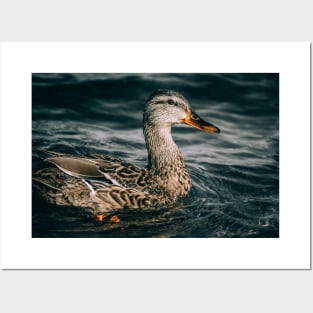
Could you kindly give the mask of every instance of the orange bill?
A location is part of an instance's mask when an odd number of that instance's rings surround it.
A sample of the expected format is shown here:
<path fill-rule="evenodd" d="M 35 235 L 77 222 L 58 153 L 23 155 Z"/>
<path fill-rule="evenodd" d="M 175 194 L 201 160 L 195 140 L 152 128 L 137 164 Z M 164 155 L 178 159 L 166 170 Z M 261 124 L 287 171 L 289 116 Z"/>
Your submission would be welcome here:
<path fill-rule="evenodd" d="M 220 131 L 221 130 L 217 127 L 203 120 L 194 112 L 190 110 L 188 110 L 187 113 L 186 118 L 181 120 L 181 123 L 189 125 L 194 127 L 202 131 L 209 132 L 214 132 L 219 133 Z"/>

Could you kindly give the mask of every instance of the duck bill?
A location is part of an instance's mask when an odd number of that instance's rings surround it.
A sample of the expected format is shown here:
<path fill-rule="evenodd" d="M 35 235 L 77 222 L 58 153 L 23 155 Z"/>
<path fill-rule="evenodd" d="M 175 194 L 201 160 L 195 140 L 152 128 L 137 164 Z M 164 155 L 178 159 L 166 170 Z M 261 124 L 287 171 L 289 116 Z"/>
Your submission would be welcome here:
<path fill-rule="evenodd" d="M 198 129 L 199 130 L 206 132 L 220 133 L 220 129 L 217 127 L 203 120 L 194 112 L 190 110 L 187 112 L 186 118 L 181 120 L 181 123 L 189 125 Z"/>

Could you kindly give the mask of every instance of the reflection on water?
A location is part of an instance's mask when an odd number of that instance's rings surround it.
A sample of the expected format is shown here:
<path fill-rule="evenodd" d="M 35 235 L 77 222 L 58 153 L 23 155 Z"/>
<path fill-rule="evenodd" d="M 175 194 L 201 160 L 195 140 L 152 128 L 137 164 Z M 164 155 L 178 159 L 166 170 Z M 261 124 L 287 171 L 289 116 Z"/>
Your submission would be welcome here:
<path fill-rule="evenodd" d="M 43 161 L 44 156 L 35 148 L 40 148 L 72 154 L 90 154 L 95 153 L 110 154 L 141 166 L 146 166 L 147 154 L 142 129 L 142 114 L 145 101 L 152 91 L 161 88 L 172 89 L 183 94 L 197 113 L 221 129 L 221 133 L 212 135 L 181 125 L 174 126 L 172 131 L 174 139 L 181 149 L 193 183 L 192 191 L 183 204 L 155 209 L 119 211 L 120 223 L 102 223 L 94 221 L 87 210 L 74 207 L 59 207 L 44 203 L 33 187 L 33 237 L 279 237 L 279 74 L 33 74 L 32 98 L 33 156 L 33 171 L 46 165 Z"/>

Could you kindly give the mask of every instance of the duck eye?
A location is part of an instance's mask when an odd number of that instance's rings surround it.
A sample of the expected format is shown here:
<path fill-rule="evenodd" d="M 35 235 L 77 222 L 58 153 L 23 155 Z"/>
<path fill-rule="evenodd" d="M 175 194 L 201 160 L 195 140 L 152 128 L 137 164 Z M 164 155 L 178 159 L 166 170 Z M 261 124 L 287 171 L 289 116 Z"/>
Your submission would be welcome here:
<path fill-rule="evenodd" d="M 168 102 L 168 104 L 173 105 L 174 104 L 174 100 L 173 99 L 169 99 Z"/>
<path fill-rule="evenodd" d="M 200 120 L 199 116 L 198 116 L 194 114 L 192 114 L 191 117 L 193 120 Z"/>

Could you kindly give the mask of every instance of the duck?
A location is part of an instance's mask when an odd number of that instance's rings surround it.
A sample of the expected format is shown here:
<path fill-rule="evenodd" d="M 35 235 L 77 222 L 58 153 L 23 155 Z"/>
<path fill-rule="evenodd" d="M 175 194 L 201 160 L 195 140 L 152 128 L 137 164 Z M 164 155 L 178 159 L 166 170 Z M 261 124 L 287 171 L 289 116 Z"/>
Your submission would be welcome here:
<path fill-rule="evenodd" d="M 176 91 L 164 89 L 158 89 L 149 96 L 146 102 L 143 114 L 143 129 L 148 155 L 148 165 L 143 168 L 119 158 L 109 155 L 96 154 L 79 156 L 65 154 L 44 150 L 50 156 L 43 160 L 49 163 L 49 167 L 38 170 L 32 176 L 37 185 L 43 198 L 49 202 L 58 205 L 67 205 L 88 208 L 93 211 L 98 220 L 103 220 L 100 217 L 113 210 L 129 208 L 138 209 L 174 203 L 186 197 L 191 189 L 192 183 L 181 153 L 171 134 L 172 126 L 176 124 L 184 124 L 208 133 L 219 133 L 220 129 L 212 124 L 203 120 L 191 107 L 186 98 Z"/>

